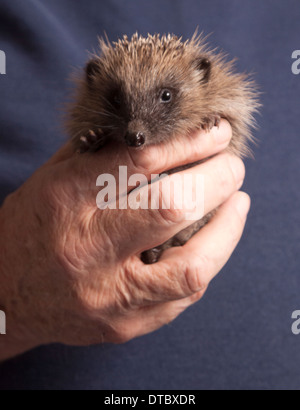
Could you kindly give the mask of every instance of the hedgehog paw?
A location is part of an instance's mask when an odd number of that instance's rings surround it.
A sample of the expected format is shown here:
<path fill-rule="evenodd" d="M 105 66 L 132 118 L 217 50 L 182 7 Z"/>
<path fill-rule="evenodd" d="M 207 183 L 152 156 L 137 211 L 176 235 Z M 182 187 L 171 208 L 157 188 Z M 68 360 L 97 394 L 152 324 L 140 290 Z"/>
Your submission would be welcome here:
<path fill-rule="evenodd" d="M 207 132 L 209 132 L 213 127 L 217 127 L 219 128 L 221 120 L 221 116 L 219 115 L 212 115 L 205 118 L 203 123 L 202 125 L 202 129 L 203 129 Z"/>
<path fill-rule="evenodd" d="M 104 144 L 105 142 L 105 138 L 103 133 L 101 129 L 96 129 L 98 130 L 89 130 L 89 132 L 85 135 L 80 137 L 79 143 L 79 147 L 78 151 L 79 153 L 94 152 L 98 151 Z"/>

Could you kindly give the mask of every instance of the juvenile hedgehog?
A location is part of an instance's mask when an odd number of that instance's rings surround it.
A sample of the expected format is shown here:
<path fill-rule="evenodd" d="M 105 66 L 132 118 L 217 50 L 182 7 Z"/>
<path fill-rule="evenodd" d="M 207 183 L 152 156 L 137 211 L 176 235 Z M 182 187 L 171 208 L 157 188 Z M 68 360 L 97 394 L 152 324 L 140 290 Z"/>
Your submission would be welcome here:
<path fill-rule="evenodd" d="M 101 53 L 93 57 L 86 67 L 86 75 L 80 80 L 76 101 L 71 106 L 69 120 L 67 126 L 75 145 L 75 149 L 82 153 L 96 151 L 105 146 L 105 142 L 112 139 L 126 143 L 132 149 L 140 149 L 151 144 L 158 144 L 176 136 L 183 136 L 198 129 L 210 130 L 213 126 L 218 126 L 221 118 L 227 119 L 232 126 L 233 134 L 229 150 L 241 157 L 249 154 L 248 143 L 252 138 L 251 129 L 255 124 L 253 116 L 259 106 L 254 83 L 244 74 L 236 74 L 233 70 L 233 62 L 227 62 L 223 55 L 209 50 L 202 36 L 194 35 L 192 39 L 185 42 L 173 35 L 164 36 L 156 35 L 145 38 L 136 34 L 129 40 L 127 36 L 113 44 L 100 40 Z M 181 246 L 207 223 L 212 213 L 180 233 L 163 245 L 143 253 L 142 260 L 147 264 L 156 262 L 164 250 L 173 246 Z M 183 167 L 168 172 L 180 171 Z"/>

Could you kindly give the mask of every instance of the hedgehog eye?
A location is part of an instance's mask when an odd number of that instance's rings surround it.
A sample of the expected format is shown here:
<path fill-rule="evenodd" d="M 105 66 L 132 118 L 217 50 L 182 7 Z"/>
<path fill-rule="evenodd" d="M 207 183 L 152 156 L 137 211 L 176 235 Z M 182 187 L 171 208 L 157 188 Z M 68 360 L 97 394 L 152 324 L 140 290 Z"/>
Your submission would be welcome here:
<path fill-rule="evenodd" d="M 173 95 L 172 97 L 172 92 L 170 90 L 166 89 L 165 89 L 161 92 L 160 99 L 162 103 L 167 103 L 171 102 Z"/>

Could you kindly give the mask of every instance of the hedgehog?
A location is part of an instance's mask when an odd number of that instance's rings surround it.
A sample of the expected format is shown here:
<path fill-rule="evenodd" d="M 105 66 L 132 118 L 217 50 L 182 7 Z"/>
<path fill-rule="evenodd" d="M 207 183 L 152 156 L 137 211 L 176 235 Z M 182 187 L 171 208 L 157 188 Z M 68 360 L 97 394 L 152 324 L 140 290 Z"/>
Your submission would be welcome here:
<path fill-rule="evenodd" d="M 85 72 L 77 82 L 77 93 L 68 110 L 67 130 L 73 142 L 75 150 L 82 154 L 105 149 L 105 144 L 112 140 L 123 144 L 126 149 L 141 150 L 152 144 L 161 144 L 170 139 L 186 135 L 202 128 L 208 132 L 214 127 L 219 126 L 221 118 L 228 120 L 231 125 L 233 134 L 228 151 L 242 158 L 251 154 L 249 142 L 253 141 L 252 131 L 256 124 L 254 116 L 259 107 L 257 87 L 249 75 L 236 73 L 234 67 L 235 60 L 228 61 L 224 54 L 210 49 L 203 34 L 196 34 L 186 42 L 174 35 L 149 35 L 145 38 L 137 33 L 130 38 L 126 36 L 113 43 L 100 37 L 100 52 L 92 55 L 85 68 Z M 157 262 L 165 250 L 171 247 L 183 245 L 210 220 L 214 211 L 163 244 L 142 254 L 141 259 L 146 265 Z M 170 174 L 188 168 L 185 166 L 166 172 Z"/>

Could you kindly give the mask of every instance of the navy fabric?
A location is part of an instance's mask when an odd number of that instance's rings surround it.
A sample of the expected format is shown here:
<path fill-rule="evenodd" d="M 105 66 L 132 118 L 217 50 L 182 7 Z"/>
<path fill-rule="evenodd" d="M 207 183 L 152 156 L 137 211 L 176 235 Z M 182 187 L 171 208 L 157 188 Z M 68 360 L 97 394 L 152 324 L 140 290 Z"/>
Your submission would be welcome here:
<path fill-rule="evenodd" d="M 254 72 L 263 94 L 261 98 L 264 106 L 259 120 L 260 128 L 257 134 L 260 142 L 255 151 L 255 160 L 247 161 L 247 180 L 244 189 L 252 195 L 253 205 L 243 240 L 227 266 L 212 284 L 203 300 L 191 308 L 172 324 L 155 333 L 121 346 L 105 345 L 87 348 L 73 348 L 62 346 L 42 347 L 0 366 L 0 389 L 277 389 L 300 389 L 300 338 L 291 333 L 291 313 L 300 307 L 300 273 L 299 264 L 300 222 L 299 201 L 300 157 L 299 114 L 300 76 L 292 75 L 292 51 L 300 48 L 300 6 L 298 0 L 128 0 L 26 0 L 0 0 L 0 47 L 7 55 L 7 75 L 0 75 L 0 202 L 58 149 L 66 138 L 60 128 L 60 111 L 69 89 L 68 76 L 73 66 L 83 66 L 87 57 L 87 51 L 97 47 L 97 35 L 106 32 L 112 41 L 124 33 L 171 32 L 190 38 L 197 26 L 206 33 L 211 33 L 210 42 L 238 58 L 238 70 Z"/>

